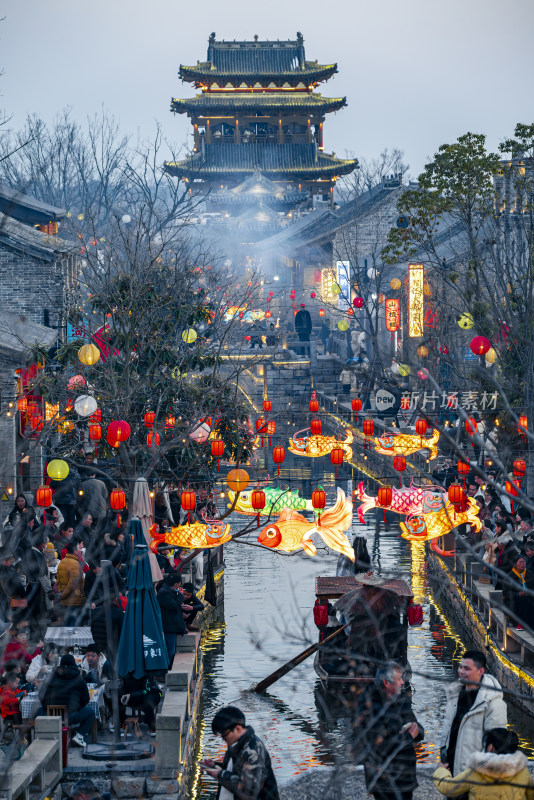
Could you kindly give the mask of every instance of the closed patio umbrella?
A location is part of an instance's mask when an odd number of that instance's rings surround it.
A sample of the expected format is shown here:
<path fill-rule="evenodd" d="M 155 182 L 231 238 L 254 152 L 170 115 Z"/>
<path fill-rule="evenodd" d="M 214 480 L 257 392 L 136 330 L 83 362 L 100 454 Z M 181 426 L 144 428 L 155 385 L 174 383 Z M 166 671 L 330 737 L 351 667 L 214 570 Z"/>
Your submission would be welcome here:
<path fill-rule="evenodd" d="M 148 483 L 145 478 L 137 478 L 134 486 L 132 507 L 131 512 L 132 517 L 136 517 L 140 520 L 144 536 L 145 543 L 149 545 L 151 541 L 148 531 L 153 521 L 153 508 Z M 163 579 L 163 575 L 153 552 L 149 551 L 149 558 L 153 582 L 157 582 Z"/>
<path fill-rule="evenodd" d="M 144 544 L 135 544 L 128 574 L 128 600 L 118 650 L 117 668 L 119 675 L 125 676 L 131 672 L 135 678 L 141 678 L 151 671 L 167 671 L 168 659 L 163 632 L 160 609 L 154 589 L 148 556 L 148 546 Z M 138 520 L 132 520 L 130 531 L 134 536 L 134 541 L 138 541 L 142 533 L 141 526 Z"/>

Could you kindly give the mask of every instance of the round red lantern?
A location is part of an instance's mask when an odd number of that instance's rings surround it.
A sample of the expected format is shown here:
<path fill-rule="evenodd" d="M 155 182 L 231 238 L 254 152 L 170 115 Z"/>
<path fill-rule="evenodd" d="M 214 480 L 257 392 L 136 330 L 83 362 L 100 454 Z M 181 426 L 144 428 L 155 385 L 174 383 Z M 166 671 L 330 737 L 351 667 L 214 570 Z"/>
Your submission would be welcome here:
<path fill-rule="evenodd" d="M 40 507 L 45 508 L 49 507 L 52 503 L 52 491 L 50 487 L 45 485 L 41 485 L 37 490 L 35 496 L 35 500 L 36 504 Z"/>
<path fill-rule="evenodd" d="M 325 310 L 322 308 L 320 308 L 319 311 L 319 315 L 321 318 L 325 316 Z"/>
<path fill-rule="evenodd" d="M 425 435 L 428 427 L 427 419 L 420 418 L 416 420 L 416 433 L 421 436 L 421 437 Z"/>
<path fill-rule="evenodd" d="M 257 527 L 259 527 L 260 516 L 259 512 L 265 508 L 266 503 L 266 499 L 264 491 L 256 489 L 252 492 L 251 497 L 251 503 L 253 510 L 258 511 L 257 518 Z"/>
<path fill-rule="evenodd" d="M 272 410 L 272 401 L 267 399 L 263 401 L 263 410 L 268 412 Z"/>
<path fill-rule="evenodd" d="M 312 492 L 312 502 L 313 508 L 319 511 L 318 520 L 320 526 L 320 511 L 325 508 L 326 504 L 326 492 L 322 489 L 317 489 Z"/>
<path fill-rule="evenodd" d="M 465 497 L 465 493 L 463 488 L 460 484 L 455 482 L 450 485 L 448 491 L 448 498 L 451 503 L 452 504 L 457 507 L 462 505 Z"/>
<path fill-rule="evenodd" d="M 364 306 L 365 302 L 363 297 L 359 296 L 355 296 L 353 300 L 353 304 L 355 308 L 360 309 Z"/>
<path fill-rule="evenodd" d="M 312 413 L 317 413 L 319 409 L 319 402 L 315 399 L 313 399 L 309 401 L 309 411 Z"/>
<path fill-rule="evenodd" d="M 317 294 L 313 291 L 311 292 L 310 293 L 310 297 L 311 299 L 315 299 L 316 295 Z"/>
<path fill-rule="evenodd" d="M 526 473 L 527 465 L 525 459 L 515 459 L 512 466 L 513 468 L 513 475 L 517 477 L 523 477 Z"/>
<path fill-rule="evenodd" d="M 106 433 L 106 438 L 111 447 L 118 447 L 120 443 L 126 441 L 129 437 L 131 433 L 130 425 L 125 420 L 121 420 L 117 421 L 113 421 L 108 425 Z"/>
<path fill-rule="evenodd" d="M 320 435 L 322 431 L 322 424 L 321 420 L 317 419 L 312 419 L 310 425 L 310 427 L 312 435 Z"/>
<path fill-rule="evenodd" d="M 285 459 L 285 451 L 284 447 L 277 446 L 273 448 L 272 454 L 273 462 L 278 465 L 277 470 L 278 475 L 280 475 L 280 469 L 279 464 L 283 463 Z"/>
<path fill-rule="evenodd" d="M 483 336 L 477 336 L 472 339 L 470 343 L 470 348 L 472 352 L 476 355 L 480 356 L 484 355 L 489 351 L 491 347 L 491 343 L 489 339 Z"/>
<path fill-rule="evenodd" d="M 154 423 L 156 415 L 154 411 L 149 411 L 144 414 L 144 425 L 147 427 L 152 427 Z"/>
<path fill-rule="evenodd" d="M 267 318 L 271 318 L 272 314 L 270 310 L 268 310 L 267 312 L 266 310 L 265 317 Z"/>
<path fill-rule="evenodd" d="M 160 438 L 159 433 L 151 431 L 147 435 L 146 443 L 149 448 L 154 447 L 152 446 L 158 447 L 160 443 Z"/>
<path fill-rule="evenodd" d="M 217 459 L 217 471 L 219 471 L 219 461 L 220 457 L 224 454 L 225 446 L 223 439 L 215 439 L 211 441 L 211 453 L 213 457 Z"/>
<path fill-rule="evenodd" d="M 331 450 L 330 457 L 331 463 L 336 466 L 336 480 L 338 477 L 338 466 L 343 463 L 344 457 L 344 450 L 340 447 L 336 447 Z"/>

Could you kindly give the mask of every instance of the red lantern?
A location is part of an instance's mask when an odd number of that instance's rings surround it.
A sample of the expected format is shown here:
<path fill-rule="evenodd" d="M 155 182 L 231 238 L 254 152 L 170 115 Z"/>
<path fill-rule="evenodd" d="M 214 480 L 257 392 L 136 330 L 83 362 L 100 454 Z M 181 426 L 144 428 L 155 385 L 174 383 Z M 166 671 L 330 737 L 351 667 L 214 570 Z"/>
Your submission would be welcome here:
<path fill-rule="evenodd" d="M 362 406 L 362 402 L 360 398 L 354 398 L 351 403 L 352 409 L 355 415 L 355 422 L 357 425 L 358 419 L 358 414 L 360 410 L 361 412 Z"/>
<path fill-rule="evenodd" d="M 90 440 L 95 442 L 95 455 L 97 451 L 97 447 L 96 442 L 100 440 L 102 436 L 102 430 L 101 425 L 97 423 L 89 424 L 89 436 Z"/>
<path fill-rule="evenodd" d="M 147 427 L 152 427 L 154 423 L 156 416 L 155 412 L 151 411 L 149 411 L 144 414 L 144 425 Z"/>
<path fill-rule="evenodd" d="M 364 306 L 365 302 L 363 297 L 357 296 L 353 298 L 353 304 L 355 308 L 360 309 Z"/>
<path fill-rule="evenodd" d="M 528 425 L 528 421 L 526 415 L 519 416 L 519 422 L 517 430 L 518 430 L 518 433 L 522 435 L 524 439 L 525 445 L 527 440 L 526 433 Z"/>
<path fill-rule="evenodd" d="M 427 420 L 423 419 L 424 418 L 420 418 L 416 420 L 416 433 L 422 437 L 425 435 L 427 430 L 428 426 Z"/>
<path fill-rule="evenodd" d="M 331 450 L 330 457 L 331 463 L 336 466 L 336 479 L 338 479 L 338 466 L 343 463 L 344 457 L 344 452 L 343 448 L 337 447 Z"/>
<path fill-rule="evenodd" d="M 264 400 L 263 403 L 263 410 L 268 412 L 272 410 L 272 401 L 270 400 Z"/>
<path fill-rule="evenodd" d="M 459 474 L 463 474 L 464 475 L 468 474 L 471 470 L 471 464 L 460 459 L 457 463 L 457 470 Z"/>
<path fill-rule="evenodd" d="M 394 468 L 397 472 L 401 472 L 405 471 L 406 467 L 406 460 L 405 456 L 399 455 L 395 455 L 393 462 Z M 401 487 L 401 479 L 399 475 L 399 487 Z"/>
<path fill-rule="evenodd" d="M 321 420 L 317 419 L 312 419 L 310 425 L 310 427 L 312 435 L 320 435 L 322 431 L 322 424 Z"/>
<path fill-rule="evenodd" d="M 101 409 L 97 409 L 90 417 L 90 423 L 101 423 L 102 419 L 102 413 Z"/>
<path fill-rule="evenodd" d="M 116 488 L 111 491 L 110 496 L 110 503 L 112 510 L 116 511 L 120 511 L 124 509 L 125 505 L 125 493 L 121 488 Z"/>
<path fill-rule="evenodd" d="M 254 490 L 251 495 L 251 504 L 253 509 L 259 512 L 265 508 L 266 500 L 264 491 L 260 490 Z M 257 516 L 257 527 L 259 527 L 260 515 L 258 512 Z"/>
<path fill-rule="evenodd" d="M 45 508 L 49 507 L 52 503 L 52 491 L 50 487 L 45 485 L 41 485 L 37 490 L 35 496 L 35 500 L 36 504 L 40 507 Z"/>
<path fill-rule="evenodd" d="M 513 475 L 517 477 L 523 477 L 526 473 L 527 465 L 525 459 L 515 459 L 512 466 L 513 468 Z"/>
<path fill-rule="evenodd" d="M 309 401 L 309 411 L 312 413 L 317 413 L 319 409 L 319 402 L 315 399 L 313 399 Z"/>
<path fill-rule="evenodd" d="M 322 319 L 325 315 L 325 310 L 322 308 L 320 308 L 319 311 L 319 315 Z"/>
<path fill-rule="evenodd" d="M 130 425 L 125 420 L 121 420 L 117 421 L 113 421 L 108 425 L 106 433 L 106 438 L 111 447 L 118 447 L 120 443 L 126 441 L 129 437 L 131 433 Z"/>
<path fill-rule="evenodd" d="M 318 519 L 318 523 L 320 526 L 320 511 L 325 508 L 326 504 L 326 492 L 322 489 L 317 489 L 312 492 L 312 502 L 313 508 L 319 511 Z"/>
<path fill-rule="evenodd" d="M 491 347 L 491 343 L 489 339 L 483 336 L 477 336 L 472 339 L 470 344 L 470 348 L 472 352 L 476 355 L 481 356 L 487 353 Z"/>
<path fill-rule="evenodd" d="M 526 416 L 524 415 L 523 415 L 519 417 L 519 429 L 527 429 L 527 425 L 528 421 Z"/>
<path fill-rule="evenodd" d="M 464 423 L 466 432 L 470 436 L 474 436 L 478 431 L 477 422 L 475 418 L 472 417 L 467 419 Z"/>
<path fill-rule="evenodd" d="M 310 293 L 310 297 L 311 299 L 315 299 L 316 295 L 317 294 L 313 291 L 311 292 Z"/>
<path fill-rule="evenodd" d="M 277 471 L 278 477 L 280 474 L 280 469 L 279 464 L 285 460 L 285 451 L 284 447 L 278 446 L 273 448 L 272 457 L 274 463 L 278 465 L 277 467 Z"/>
<path fill-rule="evenodd" d="M 21 413 L 25 413 L 27 411 L 28 403 L 27 398 L 23 397 L 18 399 L 17 402 L 18 411 Z"/>
<path fill-rule="evenodd" d="M 364 440 L 364 449 L 369 448 L 370 450 L 370 442 L 369 437 L 373 435 L 374 431 L 374 422 L 371 418 L 366 418 L 363 422 L 363 431 L 365 439 Z"/>
<path fill-rule="evenodd" d="M 256 421 L 255 426 L 256 424 L 256 430 L 260 435 L 261 433 L 261 445 L 262 447 L 264 443 L 263 439 L 263 436 L 266 432 L 266 422 L 264 418 L 263 417 L 259 417 Z"/>
<path fill-rule="evenodd" d="M 381 486 L 378 490 L 377 497 L 379 506 L 384 507 L 384 522 L 386 522 L 386 513 L 385 508 L 390 507 L 392 502 L 393 495 L 392 488 L 388 486 Z"/>
<path fill-rule="evenodd" d="M 159 433 L 151 431 L 147 434 L 146 444 L 147 443 L 148 448 L 152 448 L 154 444 L 154 446 L 158 447 L 160 443 L 160 438 Z"/>
<path fill-rule="evenodd" d="M 506 481 L 505 486 L 505 490 L 511 495 L 515 497 L 519 495 L 518 488 L 518 483 L 515 481 Z M 515 503 L 511 502 L 511 509 L 512 515 L 514 512 L 514 504 Z"/>
<path fill-rule="evenodd" d="M 450 485 L 448 491 L 448 498 L 451 503 L 456 506 L 460 505 L 463 501 L 465 493 L 463 488 L 460 484 L 455 482 Z"/>
<path fill-rule="evenodd" d="M 268 310 L 267 312 L 266 310 L 265 317 L 267 318 L 271 318 L 272 315 L 270 310 Z"/>
<path fill-rule="evenodd" d="M 174 428 L 176 420 L 175 416 L 171 414 L 168 414 L 165 419 L 165 430 L 169 430 L 173 428 Z"/>
<path fill-rule="evenodd" d="M 180 501 L 182 509 L 188 512 L 188 525 L 190 522 L 190 516 L 189 512 L 194 511 L 196 506 L 196 494 L 192 491 L 186 491 L 182 493 Z"/>
<path fill-rule="evenodd" d="M 219 461 L 220 457 L 224 454 L 225 446 L 223 439 L 215 439 L 211 441 L 211 453 L 214 458 L 217 458 L 217 471 L 219 471 Z"/>
<path fill-rule="evenodd" d="M 43 427 L 43 420 L 40 414 L 36 414 L 31 416 L 29 420 L 31 429 L 35 432 L 41 431 Z"/>

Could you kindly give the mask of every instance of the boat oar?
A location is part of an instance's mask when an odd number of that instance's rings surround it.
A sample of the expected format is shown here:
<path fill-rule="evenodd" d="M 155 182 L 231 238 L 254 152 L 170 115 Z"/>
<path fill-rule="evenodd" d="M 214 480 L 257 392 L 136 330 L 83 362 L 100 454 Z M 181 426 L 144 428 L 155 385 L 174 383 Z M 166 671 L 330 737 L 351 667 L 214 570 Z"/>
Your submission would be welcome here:
<path fill-rule="evenodd" d="M 324 645 L 335 637 L 351 623 L 349 622 L 339 628 L 322 641 L 314 644 L 303 651 L 260 682 L 251 690 L 259 694 L 263 692 L 279 679 L 288 673 Z"/>

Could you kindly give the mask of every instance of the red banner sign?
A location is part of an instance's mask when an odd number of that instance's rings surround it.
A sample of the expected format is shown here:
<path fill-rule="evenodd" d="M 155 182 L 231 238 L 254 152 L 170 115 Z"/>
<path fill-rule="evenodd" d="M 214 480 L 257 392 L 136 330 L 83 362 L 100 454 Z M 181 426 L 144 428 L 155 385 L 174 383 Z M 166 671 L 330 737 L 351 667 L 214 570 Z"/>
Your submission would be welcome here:
<path fill-rule="evenodd" d="M 400 321 L 400 305 L 398 299 L 385 299 L 386 321 L 386 327 L 388 331 L 395 332 L 399 329 Z"/>

